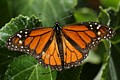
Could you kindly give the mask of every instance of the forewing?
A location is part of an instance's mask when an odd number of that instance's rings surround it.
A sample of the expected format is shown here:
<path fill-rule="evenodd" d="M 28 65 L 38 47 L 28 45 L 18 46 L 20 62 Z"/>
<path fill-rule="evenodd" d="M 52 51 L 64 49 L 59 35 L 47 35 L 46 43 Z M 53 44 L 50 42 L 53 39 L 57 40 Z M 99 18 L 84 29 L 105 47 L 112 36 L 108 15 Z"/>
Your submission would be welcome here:
<path fill-rule="evenodd" d="M 62 32 L 64 33 L 65 37 L 67 37 L 71 39 L 73 41 L 81 47 L 79 48 L 85 49 L 86 49 L 86 50 L 91 48 L 98 44 L 101 40 L 101 39 L 105 38 L 103 39 L 111 39 L 113 36 L 115 32 L 110 28 L 108 26 L 99 24 L 95 22 L 84 22 L 82 23 L 75 24 L 69 25 L 67 25 L 62 28 Z"/>
<path fill-rule="evenodd" d="M 18 32 L 11 37 L 7 40 L 7 45 L 6 45 L 10 50 L 19 51 L 26 52 L 33 55 L 33 56 L 36 55 L 40 55 L 40 54 L 47 44 L 49 40 L 52 36 L 54 33 L 52 28 L 37 28 L 35 29 L 28 29 L 30 30 L 26 29 L 22 30 Z"/>

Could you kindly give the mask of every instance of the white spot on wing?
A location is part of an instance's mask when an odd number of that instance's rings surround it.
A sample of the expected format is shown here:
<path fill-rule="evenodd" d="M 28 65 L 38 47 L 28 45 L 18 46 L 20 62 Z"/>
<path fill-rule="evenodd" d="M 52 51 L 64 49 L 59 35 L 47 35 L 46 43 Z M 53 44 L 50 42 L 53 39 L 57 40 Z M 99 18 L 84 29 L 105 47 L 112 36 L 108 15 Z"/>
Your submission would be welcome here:
<path fill-rule="evenodd" d="M 23 37 L 19 34 L 16 35 L 20 38 L 21 38 Z"/>
<path fill-rule="evenodd" d="M 11 41 L 11 39 L 8 40 Z"/>
<path fill-rule="evenodd" d="M 89 26 L 92 27 L 92 25 Z"/>
<path fill-rule="evenodd" d="M 22 33 L 22 31 L 19 32 Z"/>
<path fill-rule="evenodd" d="M 100 35 L 101 35 L 101 32 L 99 30 L 97 34 Z"/>
<path fill-rule="evenodd" d="M 27 32 L 26 30 L 25 34 L 29 33 Z"/>
<path fill-rule="evenodd" d="M 95 23 L 96 26 L 98 23 Z"/>
<path fill-rule="evenodd" d="M 19 40 L 19 44 L 22 44 L 23 43 L 22 40 Z"/>
<path fill-rule="evenodd" d="M 21 48 L 24 48 L 22 45 Z"/>
<path fill-rule="evenodd" d="M 12 42 L 9 42 L 9 46 L 11 43 Z"/>
<path fill-rule="evenodd" d="M 97 30 L 102 26 L 100 25 L 98 25 L 97 28 Z"/>

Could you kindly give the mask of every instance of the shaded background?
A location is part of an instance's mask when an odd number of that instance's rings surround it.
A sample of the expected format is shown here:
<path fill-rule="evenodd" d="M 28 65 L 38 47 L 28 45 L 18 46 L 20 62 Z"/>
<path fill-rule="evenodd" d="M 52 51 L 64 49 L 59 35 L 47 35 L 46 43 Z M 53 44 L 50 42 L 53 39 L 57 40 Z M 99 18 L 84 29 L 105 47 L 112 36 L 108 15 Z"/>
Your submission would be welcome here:
<path fill-rule="evenodd" d="M 87 59 L 85 60 L 83 65 L 76 68 L 74 68 L 60 72 L 54 72 L 53 76 L 55 76 L 51 79 L 64 80 L 94 80 L 92 79 L 98 80 L 102 79 L 107 80 L 119 80 L 120 78 L 120 34 L 119 36 L 120 28 L 120 1 L 118 0 L 67 0 L 18 0 L 20 1 L 14 0 L 1 0 L 0 3 L 0 27 L 3 27 L 0 31 L 0 80 L 8 80 L 12 79 L 12 77 L 18 73 L 22 73 L 20 71 L 16 72 L 16 70 L 13 70 L 14 67 L 19 68 L 19 65 L 24 64 L 28 65 L 32 64 L 33 65 L 37 65 L 37 68 L 40 70 L 36 60 L 27 55 L 27 57 L 23 52 L 21 58 L 21 54 L 22 53 L 18 54 L 20 52 L 13 52 L 8 50 L 4 47 L 5 43 L 3 40 L 5 40 L 9 37 L 4 38 L 4 32 L 10 32 L 6 29 L 4 29 L 4 27 L 8 27 L 7 22 L 8 23 L 12 24 L 12 22 L 8 22 L 13 18 L 18 17 L 18 19 L 14 19 L 17 21 L 26 19 L 25 20 L 27 23 L 27 18 L 19 17 L 17 16 L 21 14 L 25 16 L 31 17 L 31 15 L 35 15 L 38 19 L 42 20 L 42 24 L 39 24 L 46 27 L 49 26 L 53 27 L 53 26 L 56 21 L 60 21 L 61 25 L 61 26 L 70 23 L 68 24 L 79 22 L 84 22 L 88 21 L 95 22 L 100 22 L 100 23 L 109 25 L 116 31 L 116 35 L 115 36 L 110 42 L 103 40 L 98 46 L 91 50 Z M 32 80 L 36 78 L 33 78 L 29 77 L 31 75 L 33 76 L 37 75 L 37 74 L 32 75 L 31 73 L 31 71 L 32 73 L 34 68 L 29 71 L 28 70 L 29 75 L 25 75 L 24 71 L 22 74 L 24 75 L 19 75 L 12 80 L 29 80 L 27 79 Z M 34 24 L 31 23 L 37 23 L 33 21 L 36 18 L 30 18 L 30 20 L 28 20 L 28 22 L 32 28 Z M 46 78 L 41 78 L 41 76 L 40 76 L 36 79 L 38 80 L 43 80 Z M 69 17 L 65 19 L 62 19 L 70 15 L 73 17 Z M 22 26 L 24 26 L 20 23 L 17 23 Z M 13 24 L 16 25 L 14 21 L 13 20 Z M 21 61 L 21 60 L 25 60 L 26 61 L 22 62 Z M 8 66 L 12 64 L 12 67 Z M 46 80 L 50 80 L 48 77 Z M 26 68 L 29 66 L 25 66 Z M 41 75 L 42 74 L 38 74 L 39 75 Z M 24 76 L 28 76 L 28 77 L 26 77 Z M 52 77 L 51 75 L 50 78 Z"/>

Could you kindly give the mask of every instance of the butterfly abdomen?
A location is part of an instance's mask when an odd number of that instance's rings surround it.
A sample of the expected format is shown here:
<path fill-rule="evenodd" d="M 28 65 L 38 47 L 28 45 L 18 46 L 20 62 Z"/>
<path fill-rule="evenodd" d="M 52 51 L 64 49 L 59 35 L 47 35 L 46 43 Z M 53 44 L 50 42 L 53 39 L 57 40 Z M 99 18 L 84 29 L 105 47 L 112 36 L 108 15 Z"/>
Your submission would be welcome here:
<path fill-rule="evenodd" d="M 57 23 L 56 21 L 55 26 L 55 34 L 56 40 L 58 47 L 58 49 L 60 56 L 59 56 L 61 60 L 62 66 L 62 70 L 64 67 L 64 56 L 63 47 L 62 36 L 61 38 L 62 34 L 61 36 L 62 32 L 61 34 L 61 28 L 58 21 Z"/>

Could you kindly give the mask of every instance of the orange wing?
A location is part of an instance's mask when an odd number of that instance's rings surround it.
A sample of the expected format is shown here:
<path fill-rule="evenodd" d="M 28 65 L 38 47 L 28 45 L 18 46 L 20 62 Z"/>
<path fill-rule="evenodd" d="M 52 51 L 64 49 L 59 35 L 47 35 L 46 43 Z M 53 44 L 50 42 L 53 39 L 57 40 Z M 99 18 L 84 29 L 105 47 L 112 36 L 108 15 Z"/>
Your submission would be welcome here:
<path fill-rule="evenodd" d="M 8 39 L 7 43 L 7 47 L 11 50 L 20 51 L 29 53 L 33 55 L 36 54 L 34 55 L 39 55 L 44 49 L 49 44 L 47 44 L 52 36 L 53 34 L 54 33 L 52 28 L 38 28 L 29 30 L 28 29 L 22 30 L 18 32 L 14 35 Z"/>
<path fill-rule="evenodd" d="M 62 38 L 63 42 L 64 60 L 64 66 L 65 68 L 69 68 L 73 66 L 77 66 L 80 65 L 81 61 L 86 58 L 87 54 L 88 56 L 89 49 L 90 49 L 98 44 L 101 40 L 103 38 L 109 39 L 113 37 L 114 33 L 114 31 L 106 26 L 98 24 L 99 23 L 90 22 L 92 23 L 84 22 L 86 23 L 81 23 L 69 25 L 67 25 L 62 28 L 62 36 L 63 34 Z"/>
<path fill-rule="evenodd" d="M 52 41 L 51 42 L 51 43 L 47 49 L 46 47 L 46 50 L 42 52 L 42 54 L 40 58 L 38 58 L 38 60 L 40 64 L 43 63 L 44 63 L 43 66 L 47 67 L 49 65 L 53 71 L 55 69 L 59 71 L 62 70 L 62 65 L 60 55 L 58 48 L 58 45 L 56 41 L 55 35 L 54 33 Z"/>
<path fill-rule="evenodd" d="M 61 66 L 62 65 L 59 52 L 58 50 L 58 46 L 57 48 L 58 44 L 56 42 L 55 34 L 53 28 L 39 28 L 35 29 L 29 30 L 26 29 L 18 32 L 14 35 L 8 39 L 7 44 L 8 42 L 7 46 L 10 50 L 19 51 L 26 52 L 32 55 L 37 59 L 39 63 L 46 67 L 49 65 L 53 70 L 56 69 L 56 70 L 60 70 L 62 69 Z"/>
<path fill-rule="evenodd" d="M 74 45 L 70 44 L 72 43 L 70 42 L 63 36 L 62 35 L 63 44 L 64 58 L 64 67 L 65 69 L 69 69 L 71 67 L 80 65 L 81 61 L 88 55 L 83 55 L 83 54 L 80 49 L 76 49 Z"/>

